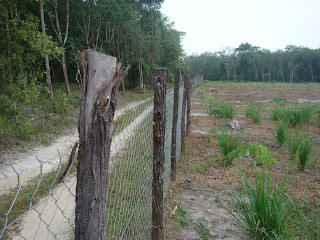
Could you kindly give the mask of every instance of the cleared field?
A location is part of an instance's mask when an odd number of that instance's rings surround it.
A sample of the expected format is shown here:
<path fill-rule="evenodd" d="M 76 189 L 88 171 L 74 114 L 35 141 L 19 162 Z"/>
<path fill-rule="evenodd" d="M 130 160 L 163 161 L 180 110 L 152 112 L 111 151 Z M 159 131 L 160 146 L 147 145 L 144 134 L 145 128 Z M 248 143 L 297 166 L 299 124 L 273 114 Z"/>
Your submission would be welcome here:
<path fill-rule="evenodd" d="M 320 192 L 320 167 L 319 163 L 320 141 L 320 122 L 319 118 L 320 100 L 320 84 L 237 83 L 210 82 L 205 84 L 203 89 L 199 88 L 192 96 L 192 113 L 191 132 L 186 140 L 186 154 L 180 159 L 177 176 L 177 181 L 171 185 L 167 200 L 166 219 L 166 239 L 243 239 L 246 234 L 243 228 L 236 225 L 231 213 L 235 214 L 238 209 L 234 196 L 246 188 L 243 184 L 246 178 L 250 182 L 257 180 L 256 170 L 261 172 L 264 168 L 270 173 L 272 181 L 272 193 L 285 177 L 289 186 L 286 193 L 294 203 L 296 216 L 303 212 L 303 215 L 299 215 L 300 226 L 295 225 L 289 234 L 299 234 L 300 229 L 310 235 L 311 228 L 319 228 Z M 234 107 L 235 114 L 233 119 L 239 121 L 240 129 L 232 130 L 233 134 L 240 136 L 240 146 L 249 142 L 259 143 L 268 148 L 273 157 L 279 164 L 266 168 L 264 164 L 256 164 L 255 157 L 246 156 L 235 158 L 229 166 L 225 166 L 225 161 L 218 142 L 217 135 L 227 124 L 227 120 L 219 114 L 222 103 Z M 303 150 L 301 146 L 294 157 L 290 152 L 290 139 L 298 135 L 298 146 L 303 145 L 306 139 L 310 139 L 312 146 L 311 151 L 303 168 L 301 161 Z M 284 122 L 285 127 L 283 133 L 287 137 L 282 144 L 279 138 L 279 121 Z M 251 115 L 260 114 L 260 121 L 255 121 Z M 281 113 L 277 119 L 277 111 Z M 232 131 L 228 126 L 227 132 Z M 285 226 L 287 231 L 289 226 Z"/>

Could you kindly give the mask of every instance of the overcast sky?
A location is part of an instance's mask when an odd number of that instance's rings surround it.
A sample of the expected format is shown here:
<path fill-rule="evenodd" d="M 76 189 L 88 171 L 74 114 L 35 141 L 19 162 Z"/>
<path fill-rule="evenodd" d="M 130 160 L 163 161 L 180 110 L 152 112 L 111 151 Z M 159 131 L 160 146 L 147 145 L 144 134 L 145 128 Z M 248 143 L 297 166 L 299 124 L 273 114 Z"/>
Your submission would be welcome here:
<path fill-rule="evenodd" d="M 282 49 L 291 44 L 313 48 L 320 48 L 320 0 L 165 0 L 162 6 L 162 11 L 171 21 L 175 22 L 175 28 L 180 31 L 186 32 L 183 42 L 183 47 L 187 54 L 200 53 L 207 51 L 213 52 L 221 50 L 227 47 L 237 48 L 242 42 L 248 42 L 251 44 L 274 51 L 277 49 Z"/>

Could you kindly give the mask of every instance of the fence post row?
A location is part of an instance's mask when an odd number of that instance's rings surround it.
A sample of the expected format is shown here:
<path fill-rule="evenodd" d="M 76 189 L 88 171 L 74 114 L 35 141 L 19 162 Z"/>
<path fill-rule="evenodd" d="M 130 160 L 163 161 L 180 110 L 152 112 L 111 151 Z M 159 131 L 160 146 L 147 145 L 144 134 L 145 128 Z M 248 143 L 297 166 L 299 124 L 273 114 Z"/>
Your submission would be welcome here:
<path fill-rule="evenodd" d="M 113 131 L 113 119 L 117 100 L 118 88 L 121 81 L 130 67 L 123 72 L 121 68 L 121 63 L 117 62 L 117 58 L 89 50 L 85 50 L 80 55 L 80 60 L 82 68 L 83 83 L 82 90 L 82 100 L 80 109 L 79 126 L 79 142 L 77 178 L 76 194 L 75 223 L 75 240 L 84 239 L 106 239 L 106 205 L 108 174 L 108 168 L 110 153 L 111 139 Z"/>
<path fill-rule="evenodd" d="M 172 136 L 172 140 L 171 159 L 171 180 L 174 181 L 176 180 L 176 161 L 177 163 L 176 149 L 177 135 L 176 137 L 177 131 L 178 120 L 179 102 L 179 96 L 180 76 L 180 69 L 176 67 L 175 72 L 174 92 L 174 97 L 173 116 Z"/>
<path fill-rule="evenodd" d="M 166 114 L 166 79 L 167 71 L 163 69 L 155 69 L 154 95 L 153 134 L 154 143 L 153 144 L 153 172 L 152 195 L 152 231 L 151 235 L 153 240 L 158 240 L 163 239 L 163 212 L 164 178 L 165 145 Z"/>

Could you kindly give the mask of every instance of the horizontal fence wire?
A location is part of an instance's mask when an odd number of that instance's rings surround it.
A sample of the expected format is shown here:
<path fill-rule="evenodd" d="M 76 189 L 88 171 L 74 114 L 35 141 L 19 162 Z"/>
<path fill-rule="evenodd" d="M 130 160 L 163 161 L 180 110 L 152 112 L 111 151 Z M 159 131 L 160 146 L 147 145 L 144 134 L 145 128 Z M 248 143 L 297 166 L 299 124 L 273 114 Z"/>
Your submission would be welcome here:
<path fill-rule="evenodd" d="M 117 110 L 114 122 L 115 129 L 111 146 L 107 203 L 107 239 L 150 239 L 151 235 L 152 191 L 153 147 L 153 107 L 154 101 L 153 97 L 145 100 L 129 104 L 125 108 Z M 61 153 L 57 150 L 57 156 L 52 159 L 37 159 L 38 164 L 24 170 L 16 170 L 17 165 L 12 165 L 13 172 L 11 177 L 0 179 L 0 186 L 12 184 L 0 193 L 0 239 L 72 239 L 74 235 L 76 176 L 76 168 L 77 160 L 72 160 L 71 167 L 67 169 L 66 175 L 61 179 L 62 172 L 66 169 L 71 147 L 74 143 L 70 143 L 69 148 Z M 164 194 L 166 194 L 170 181 L 171 159 L 171 146 L 173 115 L 174 93 L 173 89 L 167 90 L 166 107 L 165 161 L 164 184 Z M 182 106 L 184 91 L 184 83 L 181 82 L 179 92 L 178 120 L 177 133 L 177 160 L 181 153 L 181 130 Z M 194 85 L 200 82 L 192 83 L 192 89 L 195 89 Z"/>

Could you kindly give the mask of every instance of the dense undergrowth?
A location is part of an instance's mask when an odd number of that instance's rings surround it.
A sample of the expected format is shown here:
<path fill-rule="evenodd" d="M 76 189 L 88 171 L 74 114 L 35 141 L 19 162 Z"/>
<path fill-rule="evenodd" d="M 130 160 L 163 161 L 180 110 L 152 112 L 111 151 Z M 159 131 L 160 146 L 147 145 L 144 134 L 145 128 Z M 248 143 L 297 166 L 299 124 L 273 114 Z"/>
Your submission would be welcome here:
<path fill-rule="evenodd" d="M 32 94 L 28 94 L 28 98 L 21 96 L 14 101 L 5 94 L 0 94 L 0 149 L 11 149 L 19 146 L 20 148 L 34 144 L 39 144 L 50 145 L 55 136 L 67 133 L 76 127 L 81 101 L 81 86 L 77 84 L 70 85 L 72 95 L 68 96 L 65 92 L 65 86 L 61 83 L 56 83 L 53 85 L 54 93 L 54 101 L 50 100 L 46 86 L 37 86 L 37 93 L 32 99 Z M 121 91 L 118 96 L 118 107 L 123 106 L 130 102 L 146 99 L 152 95 L 151 90 L 144 93 L 138 93 L 127 91 L 124 95 Z"/>

